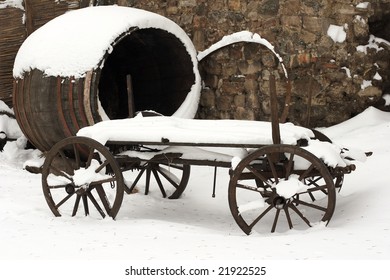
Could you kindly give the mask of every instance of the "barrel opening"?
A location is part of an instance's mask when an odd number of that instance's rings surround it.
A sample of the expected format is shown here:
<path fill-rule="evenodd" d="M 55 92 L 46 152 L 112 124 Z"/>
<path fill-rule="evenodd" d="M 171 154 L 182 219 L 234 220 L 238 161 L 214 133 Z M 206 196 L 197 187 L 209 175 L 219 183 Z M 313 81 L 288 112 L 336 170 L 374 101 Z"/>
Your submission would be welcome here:
<path fill-rule="evenodd" d="M 164 115 L 171 115 L 180 107 L 195 81 L 195 75 L 193 69 L 193 63 L 187 49 L 176 36 L 164 30 L 153 28 L 147 29 L 138 29 L 128 34 L 115 44 L 112 51 L 107 57 L 101 70 L 98 88 L 98 96 L 106 115 L 111 119 L 117 119 L 133 117 L 136 111 L 153 110 Z"/>

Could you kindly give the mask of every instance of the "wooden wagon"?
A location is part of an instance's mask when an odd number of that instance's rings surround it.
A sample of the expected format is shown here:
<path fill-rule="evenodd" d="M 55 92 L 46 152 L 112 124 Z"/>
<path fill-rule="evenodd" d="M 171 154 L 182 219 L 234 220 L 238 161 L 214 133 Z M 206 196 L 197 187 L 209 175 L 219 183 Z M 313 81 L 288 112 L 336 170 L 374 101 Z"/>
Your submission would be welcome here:
<path fill-rule="evenodd" d="M 45 60 L 46 53 L 39 59 L 27 57 L 32 51 L 23 46 L 16 59 L 14 70 L 14 101 L 15 115 L 22 130 L 32 143 L 46 154 L 42 172 L 42 186 L 47 203 L 55 216 L 67 215 L 76 216 L 82 203 L 85 215 L 96 212 L 102 217 L 117 217 L 124 195 L 142 191 L 138 186 L 144 179 L 144 193 L 148 194 L 154 182 L 164 196 L 173 199 L 179 198 L 184 191 L 189 180 L 191 165 L 198 165 L 227 168 L 229 172 L 228 200 L 231 212 L 239 227 L 247 234 L 261 226 L 269 227 L 273 233 L 282 223 L 289 228 L 312 225 L 318 222 L 329 223 L 334 211 L 336 200 L 336 190 L 341 188 L 344 175 L 355 169 L 347 150 L 340 149 L 321 133 L 291 124 L 279 124 L 274 75 L 270 75 L 272 122 L 221 120 L 199 120 L 160 116 L 138 117 L 126 119 L 104 121 L 99 102 L 107 96 L 107 87 L 113 86 L 115 94 L 126 98 L 107 108 L 113 115 L 122 109 L 128 117 L 133 117 L 133 111 L 143 111 L 144 107 L 136 102 L 140 97 L 136 88 L 132 91 L 130 78 L 143 87 L 148 87 L 159 96 L 166 96 L 173 92 L 173 96 L 157 100 L 166 100 L 169 113 L 173 111 L 170 100 L 181 100 L 186 106 L 179 105 L 179 113 L 194 111 L 194 106 L 185 95 L 189 92 L 199 98 L 200 88 L 200 78 L 197 67 L 196 52 L 183 31 L 177 31 L 177 26 L 163 17 L 147 13 L 140 16 L 138 10 L 115 7 L 95 7 L 88 10 L 68 13 L 54 23 L 67 19 L 73 23 L 86 16 L 97 24 L 111 23 L 110 14 L 125 21 L 135 15 L 138 26 L 134 27 L 132 20 L 124 26 L 120 26 L 104 45 L 102 55 L 83 68 L 84 73 L 74 69 L 61 78 L 62 69 L 56 70 L 57 63 L 44 70 L 49 63 L 38 65 L 33 70 L 30 64 Z M 87 55 L 99 44 L 94 44 L 85 50 L 74 49 L 66 59 L 72 62 L 73 57 Z M 140 76 L 136 69 L 127 66 L 132 63 L 139 68 L 146 66 L 148 79 Z M 173 58 L 178 58 L 177 64 L 162 58 L 161 46 Z M 44 41 L 41 30 L 37 30 L 31 40 Z M 126 56 L 126 49 L 136 50 L 137 55 Z M 169 31 L 153 25 L 153 20 L 164 25 Z M 109 76 L 115 67 L 119 69 L 114 77 Z M 70 26 L 68 33 L 74 37 L 75 31 Z M 163 79 L 155 73 L 165 73 Z M 43 27 L 47 31 L 51 23 Z M 76 60 L 70 66 L 78 65 Z M 96 21 L 96 13 L 100 16 Z"/>
<path fill-rule="evenodd" d="M 273 233 L 280 222 L 289 228 L 303 224 L 309 226 L 319 222 L 328 223 L 333 215 L 336 203 L 336 190 L 341 188 L 344 176 L 355 169 L 347 153 L 333 144 L 322 134 L 290 123 L 280 125 L 277 120 L 270 122 L 224 120 L 198 120 L 159 116 L 149 116 L 130 119 L 106 121 L 80 130 L 77 136 L 67 138 L 55 144 L 46 157 L 42 173 L 42 184 L 46 200 L 54 215 L 60 216 L 64 213 L 73 216 L 77 214 L 81 200 L 86 216 L 90 213 L 89 205 L 93 205 L 103 218 L 107 215 L 115 218 L 121 206 L 124 193 L 133 194 L 137 185 L 145 186 L 144 193 L 148 194 L 153 182 L 160 189 L 162 196 L 174 199 L 179 198 L 186 188 L 189 178 L 191 165 L 197 165 L 228 168 L 230 177 L 228 196 L 230 210 L 239 227 L 248 235 L 254 228 L 268 226 Z"/>

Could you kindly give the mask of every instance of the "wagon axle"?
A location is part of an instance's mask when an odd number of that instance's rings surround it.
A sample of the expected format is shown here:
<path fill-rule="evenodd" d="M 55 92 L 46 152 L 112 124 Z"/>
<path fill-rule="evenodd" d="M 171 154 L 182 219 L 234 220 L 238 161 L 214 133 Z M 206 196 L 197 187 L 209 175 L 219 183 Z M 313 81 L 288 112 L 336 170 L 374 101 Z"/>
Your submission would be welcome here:
<path fill-rule="evenodd" d="M 70 195 L 75 193 L 75 187 L 71 184 L 69 184 L 65 186 L 65 190 L 67 194 L 71 194 Z"/>
<path fill-rule="evenodd" d="M 277 196 L 275 197 L 274 197 L 272 201 L 272 205 L 277 209 L 284 209 L 286 205 L 287 201 L 283 196 Z"/>

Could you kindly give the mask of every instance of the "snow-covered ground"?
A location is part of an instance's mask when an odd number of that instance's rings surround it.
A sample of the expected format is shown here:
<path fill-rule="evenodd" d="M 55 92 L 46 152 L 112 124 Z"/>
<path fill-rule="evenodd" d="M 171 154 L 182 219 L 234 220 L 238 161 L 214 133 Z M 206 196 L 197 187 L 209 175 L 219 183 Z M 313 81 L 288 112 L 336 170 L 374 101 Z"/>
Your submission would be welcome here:
<path fill-rule="evenodd" d="M 16 141 L 7 143 L 0 155 L 0 279 L 53 279 L 78 279 L 84 276 L 94 279 L 115 279 L 130 278 L 124 274 L 126 265 L 146 266 L 163 264 L 209 266 L 218 261 L 213 268 L 217 274 L 219 265 L 268 265 L 269 272 L 263 279 L 280 279 L 285 276 L 294 279 L 328 279 L 334 277 L 346 278 L 383 276 L 390 261 L 390 190 L 389 186 L 390 176 L 389 162 L 390 154 L 390 114 L 370 107 L 365 112 L 341 124 L 321 130 L 337 144 L 355 147 L 374 154 L 364 162 L 356 162 L 357 170 L 347 175 L 341 192 L 337 194 L 336 210 L 328 226 L 317 226 L 304 230 L 295 229 L 286 232 L 266 233 L 256 233 L 246 236 L 236 224 L 230 213 L 227 196 L 229 178 L 227 169 L 219 169 L 217 180 L 216 197 L 212 198 L 213 168 L 193 166 L 189 183 L 182 197 L 177 200 L 163 199 L 156 186 L 152 187 L 149 195 L 138 194 L 126 195 L 115 221 L 109 218 L 103 219 L 92 216 L 83 216 L 55 218 L 47 205 L 42 192 L 41 176 L 27 172 L 22 168 L 27 160 L 38 161 L 40 151 L 23 149 L 26 139 L 21 137 L 14 120 L 6 116 L 0 118 L 0 132 L 4 130 L 9 138 L 20 138 Z M 32 62 L 25 58 L 22 50 L 14 70 L 15 77 L 30 69 L 36 61 L 44 62 L 49 56 L 42 50 L 43 58 L 35 61 L 29 51 L 26 55 Z M 257 34 L 238 33 L 250 42 L 265 43 Z M 104 52 L 102 52 L 86 70 L 93 68 Z M 344 35 L 341 27 L 328 33 L 333 38 L 335 31 Z M 229 43 L 236 37 L 227 37 L 224 43 Z M 199 60 L 207 52 L 199 54 Z M 291 260 L 300 260 L 305 262 L 291 262 Z"/>
<path fill-rule="evenodd" d="M 23 150 L 18 147 L 16 142 L 9 142 L 0 154 L 0 249 L 0 259 L 4 261 L 9 260 L 70 260 L 74 261 L 89 260 L 227 260 L 386 260 L 390 259 L 390 206 L 389 202 L 390 192 L 389 184 L 390 178 L 389 166 L 390 146 L 390 114 L 371 107 L 361 114 L 341 124 L 322 130 L 337 143 L 358 147 L 374 153 L 365 163 L 358 162 L 356 171 L 346 176 L 344 185 L 337 197 L 336 210 L 328 227 L 316 227 L 305 230 L 292 230 L 287 232 L 245 235 L 236 224 L 229 211 L 227 196 L 228 176 L 227 170 L 220 169 L 217 180 L 217 198 L 212 198 L 213 169 L 206 167 L 193 167 L 188 187 L 180 199 L 172 200 L 162 198 L 157 188 L 152 189 L 150 195 L 146 196 L 142 194 L 126 195 L 116 220 L 78 216 L 74 218 L 54 218 L 46 203 L 41 188 L 41 176 L 23 170 L 23 165 L 26 160 L 36 158 L 40 153 L 35 150 Z"/>

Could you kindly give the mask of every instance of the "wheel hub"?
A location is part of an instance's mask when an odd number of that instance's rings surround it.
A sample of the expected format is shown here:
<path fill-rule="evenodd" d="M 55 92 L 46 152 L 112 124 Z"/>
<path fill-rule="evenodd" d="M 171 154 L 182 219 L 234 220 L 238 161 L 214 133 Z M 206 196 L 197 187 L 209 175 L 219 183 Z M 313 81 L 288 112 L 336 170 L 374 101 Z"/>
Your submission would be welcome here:
<path fill-rule="evenodd" d="M 287 202 L 287 201 L 284 197 L 280 196 L 276 196 L 273 200 L 273 206 L 278 209 L 283 209 L 285 206 Z"/>
<path fill-rule="evenodd" d="M 66 185 L 65 189 L 66 193 L 71 194 L 75 193 L 75 187 L 73 185 L 69 184 L 67 185 Z"/>

